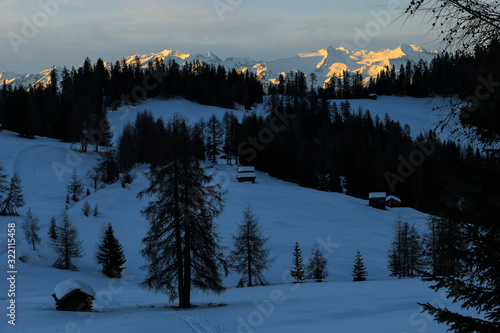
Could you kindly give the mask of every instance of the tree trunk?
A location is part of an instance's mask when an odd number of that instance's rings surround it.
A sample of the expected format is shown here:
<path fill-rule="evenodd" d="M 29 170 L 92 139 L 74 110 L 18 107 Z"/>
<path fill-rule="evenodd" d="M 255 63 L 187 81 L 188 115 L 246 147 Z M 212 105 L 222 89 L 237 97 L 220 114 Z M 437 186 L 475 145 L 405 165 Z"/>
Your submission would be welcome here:
<path fill-rule="evenodd" d="M 183 287 L 184 283 L 184 279 L 183 272 L 184 274 L 182 255 L 183 257 L 182 245 L 181 228 L 180 213 L 179 215 L 180 208 L 179 195 L 178 191 L 179 187 L 179 173 L 177 160 L 174 165 L 174 203 L 175 234 L 177 271 L 179 303 L 180 308 L 185 303 L 184 298 Z"/>
<path fill-rule="evenodd" d="M 183 297 L 183 302 L 179 306 L 182 308 L 187 308 L 191 307 L 190 300 L 191 278 L 191 243 L 190 245 L 191 240 L 189 220 L 187 219 L 183 222 L 185 223 L 184 246 L 184 257 L 183 255 L 184 263 L 184 272 L 183 291 L 182 289 Z"/>
<path fill-rule="evenodd" d="M 251 252 L 250 245 L 250 241 L 249 232 L 250 234 L 249 225 L 247 228 L 247 259 L 248 277 L 248 285 L 249 287 L 253 286 L 252 281 L 252 272 L 251 261 L 251 257 L 250 250 Z"/>

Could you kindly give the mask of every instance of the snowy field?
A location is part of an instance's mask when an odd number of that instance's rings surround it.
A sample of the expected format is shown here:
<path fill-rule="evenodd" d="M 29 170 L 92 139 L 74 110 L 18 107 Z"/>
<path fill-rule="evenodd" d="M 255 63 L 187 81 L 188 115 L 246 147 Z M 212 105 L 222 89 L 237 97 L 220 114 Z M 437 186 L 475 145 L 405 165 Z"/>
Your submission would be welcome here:
<path fill-rule="evenodd" d="M 18 138 L 14 133 L 3 131 L 0 135 L 0 160 L 8 175 L 16 172 L 21 176 L 26 204 L 19 212 L 22 216 L 29 208 L 40 218 L 42 242 L 35 253 L 25 241 L 21 228 L 22 217 L 8 218 L 0 216 L 0 259 L 3 277 L 7 275 L 6 232 L 9 221 L 17 224 L 16 255 L 28 258 L 27 264 L 17 259 L 16 302 L 16 328 L 7 323 L 8 287 L 5 277 L 0 284 L 0 307 L 4 313 L 0 322 L 0 332 L 195 332 L 199 333 L 254 332 L 332 332 L 381 333 L 446 332 L 446 326 L 438 326 L 426 315 L 421 313 L 417 302 L 431 302 L 436 305 L 450 303 L 418 279 L 400 280 L 388 277 L 387 252 L 391 239 L 394 221 L 399 215 L 423 229 L 426 215 L 409 208 L 392 209 L 385 211 L 370 208 L 367 201 L 335 193 L 327 193 L 305 188 L 273 178 L 258 171 L 256 184 L 236 182 L 236 166 L 206 165 L 214 170 L 226 193 L 226 209 L 216 221 L 223 245 L 230 247 L 244 208 L 251 205 L 262 226 L 264 235 L 269 236 L 275 262 L 270 270 L 264 274 L 270 285 L 265 287 L 235 288 L 239 275 L 231 274 L 223 281 L 228 291 L 219 296 L 194 292 L 192 299 L 197 308 L 177 311 L 166 295 L 150 293 L 137 285 L 146 277 L 140 268 L 145 262 L 139 253 L 148 225 L 139 212 L 147 203 L 147 198 L 138 201 L 136 194 L 147 187 L 147 166 L 140 166 L 133 170 L 137 180 L 126 190 L 117 183 L 95 192 L 85 199 L 69 207 L 68 215 L 78 230 L 86 254 L 76 263 L 80 271 L 63 271 L 51 267 L 56 258 L 49 246 L 47 232 L 51 216 L 60 217 L 65 207 L 66 188 L 73 170 L 92 188 L 85 175 L 100 156 L 96 153 L 79 154 L 72 145 L 45 138 L 31 140 Z M 216 115 L 221 118 L 225 109 L 203 106 L 182 100 L 161 101 L 153 99 L 133 108 L 112 113 L 109 117 L 116 134 L 127 121 L 133 121 L 138 110 L 148 109 L 157 117 L 161 116 L 166 120 L 175 112 L 183 114 L 191 121 Z M 101 273 L 95 259 L 96 246 L 104 225 L 112 222 L 116 237 L 122 242 L 127 261 L 123 280 L 111 280 Z M 97 294 L 94 313 L 57 312 L 52 294 L 58 282 L 72 278 L 90 284 Z M 303 256 L 308 257 L 315 243 L 319 245 L 328 258 L 329 277 L 321 284 L 311 280 L 301 285 L 291 284 L 290 269 L 295 241 L 300 243 Z M 425 106 L 425 100 L 403 99 L 404 109 L 400 120 L 415 118 L 414 126 L 427 126 L 419 110 Z M 357 249 L 363 254 L 369 275 L 367 282 L 351 282 L 350 274 Z M 398 99 L 388 97 L 389 101 L 358 101 L 364 107 L 373 103 L 373 114 L 396 107 Z M 85 217 L 81 211 L 85 200 L 100 207 L 99 217 Z M 241 118 L 243 111 L 234 111 Z"/>
<path fill-rule="evenodd" d="M 443 98 L 420 98 L 389 96 L 379 96 L 378 100 L 362 99 L 354 99 L 349 101 L 354 112 L 357 112 L 360 107 L 365 111 L 369 110 L 373 119 L 377 115 L 382 121 L 386 113 L 395 121 L 399 121 L 401 125 L 408 124 L 411 130 L 411 134 L 414 138 L 420 133 L 425 133 L 431 130 L 435 130 L 440 137 L 444 139 L 449 138 L 454 123 L 445 128 L 442 133 L 438 129 L 439 120 L 443 118 L 444 111 L 440 110 L 433 110 L 437 107 L 441 106 L 443 102 Z M 233 111 L 240 121 L 243 117 L 245 113 L 242 107 L 238 110 L 234 110 L 202 105 L 182 99 L 172 99 L 168 100 L 152 99 L 144 102 L 136 106 L 125 106 L 120 108 L 116 111 L 108 114 L 109 119 L 115 130 L 121 129 L 127 122 L 135 120 L 138 111 L 142 111 L 147 110 L 152 112 L 155 117 L 160 117 L 165 121 L 169 119 L 173 114 L 178 113 L 184 115 L 192 124 L 201 119 L 208 120 L 213 113 L 221 120 L 226 111 Z M 264 104 L 260 104 L 251 111 L 264 114 L 265 108 Z M 340 108 L 340 103 L 344 100 L 332 100 L 331 103 L 336 103 Z"/>

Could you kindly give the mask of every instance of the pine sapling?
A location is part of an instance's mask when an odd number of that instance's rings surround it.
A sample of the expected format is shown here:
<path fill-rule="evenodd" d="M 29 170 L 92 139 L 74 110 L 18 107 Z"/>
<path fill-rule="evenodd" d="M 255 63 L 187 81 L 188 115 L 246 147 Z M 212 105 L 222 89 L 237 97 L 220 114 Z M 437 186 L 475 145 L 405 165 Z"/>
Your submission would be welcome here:
<path fill-rule="evenodd" d="M 56 240 L 57 238 L 57 226 L 56 221 L 54 215 L 51 219 L 51 220 L 48 233 L 49 236 L 52 240 Z"/>
<path fill-rule="evenodd" d="M 367 274 L 366 267 L 363 260 L 362 256 L 359 250 L 358 249 L 355 259 L 352 273 L 353 281 L 365 281 L 367 277 Z"/>
<path fill-rule="evenodd" d="M 306 267 L 307 277 L 310 278 L 314 278 L 318 282 L 320 282 L 328 276 L 327 264 L 327 260 L 317 244 L 314 249 Z"/>
<path fill-rule="evenodd" d="M 25 234 L 25 237 L 28 243 L 31 243 L 33 250 L 36 250 L 36 245 L 40 244 L 41 240 L 39 236 L 38 235 L 40 228 L 39 223 L 39 219 L 33 215 L 30 208 L 27 213 L 23 223 L 22 228 Z"/>
<path fill-rule="evenodd" d="M 90 215 L 91 211 L 91 207 L 88 201 L 85 201 L 85 202 L 82 208 L 83 213 L 87 218 Z"/>
<path fill-rule="evenodd" d="M 294 283 L 300 283 L 304 281 L 305 277 L 304 267 L 303 263 L 303 259 L 301 253 L 300 247 L 298 242 L 296 242 L 293 254 L 292 265 L 292 269 L 290 273 L 293 278 L 295 279 Z"/>

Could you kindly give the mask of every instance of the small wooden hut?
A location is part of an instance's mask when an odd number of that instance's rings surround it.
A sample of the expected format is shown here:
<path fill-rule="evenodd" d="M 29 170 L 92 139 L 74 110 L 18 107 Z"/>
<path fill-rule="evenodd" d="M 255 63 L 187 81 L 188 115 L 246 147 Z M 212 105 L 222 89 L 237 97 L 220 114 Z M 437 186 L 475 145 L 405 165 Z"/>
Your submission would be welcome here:
<path fill-rule="evenodd" d="M 88 285 L 80 281 L 72 279 L 68 279 L 58 284 L 54 289 L 54 294 L 52 295 L 56 303 L 56 309 L 61 311 L 93 312 L 93 302 L 95 299 L 95 291 Z"/>
<path fill-rule="evenodd" d="M 380 192 L 371 192 L 373 193 L 369 193 L 369 206 L 380 209 L 385 210 L 386 202 L 386 193 Z"/>
<path fill-rule="evenodd" d="M 239 168 L 238 166 L 237 174 L 236 179 L 237 177 L 238 182 L 250 182 L 255 183 L 256 176 L 255 172 L 255 168 L 252 166 L 240 166 Z"/>
<path fill-rule="evenodd" d="M 396 208 L 401 206 L 401 199 L 400 199 L 397 197 L 391 195 L 386 198 L 386 206 L 392 208 Z"/>

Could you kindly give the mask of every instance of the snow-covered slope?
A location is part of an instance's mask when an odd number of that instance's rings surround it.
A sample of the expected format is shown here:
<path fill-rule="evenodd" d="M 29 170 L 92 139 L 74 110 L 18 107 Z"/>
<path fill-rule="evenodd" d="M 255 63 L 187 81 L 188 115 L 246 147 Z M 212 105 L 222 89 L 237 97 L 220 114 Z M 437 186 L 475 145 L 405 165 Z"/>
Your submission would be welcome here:
<path fill-rule="evenodd" d="M 400 65 L 409 61 L 416 64 L 421 59 L 428 62 L 437 55 L 437 51 L 426 50 L 414 45 L 403 44 L 395 49 L 386 49 L 378 51 L 351 51 L 341 47 L 335 49 L 333 46 L 313 52 L 301 53 L 292 57 L 270 61 L 256 61 L 246 57 L 230 57 L 224 61 L 211 52 L 204 54 L 190 54 L 177 51 L 167 50 L 161 52 L 141 55 L 135 55 L 124 58 L 127 64 L 131 65 L 139 61 L 142 67 L 146 67 L 150 61 L 153 62 L 157 59 L 165 61 L 174 60 L 181 65 L 198 61 L 217 66 L 221 65 L 228 70 L 235 69 L 242 71 L 249 71 L 256 74 L 265 82 L 275 82 L 280 74 L 286 74 L 292 71 L 300 71 L 306 74 L 316 73 L 318 78 L 317 85 L 321 86 L 335 74 L 341 74 L 343 70 L 362 73 L 365 78 L 376 76 L 386 66 L 392 67 L 394 65 L 399 70 Z M 21 75 L 14 73 L 5 73 L 5 78 L 0 77 L 0 85 L 4 80 L 12 85 L 28 87 L 37 82 L 45 82 L 50 74 L 50 69 L 39 74 Z"/>
<path fill-rule="evenodd" d="M 145 263 L 139 252 L 148 226 L 140 211 L 147 203 L 147 198 L 138 201 L 136 194 L 147 186 L 146 165 L 133 169 L 136 179 L 128 189 L 122 188 L 119 183 L 111 185 L 68 207 L 68 215 L 77 229 L 86 254 L 77 264 L 79 271 L 61 271 L 50 266 L 56 259 L 49 245 L 47 233 L 51 216 L 60 217 L 65 208 L 66 187 L 74 169 L 82 180 L 99 157 L 97 153 L 79 154 L 72 145 L 45 138 L 24 139 L 4 130 L 0 135 L 0 160 L 9 175 L 16 171 L 21 176 L 26 205 L 18 212 L 25 214 L 29 206 L 40 219 L 42 243 L 34 252 L 24 239 L 21 228 L 22 217 L 0 217 L 0 224 L 17 223 L 16 254 L 28 259 L 27 264 L 17 260 L 17 317 L 15 330 L 4 320 L 0 321 L 0 332 L 60 332 L 64 331 L 99 332 L 291 332 L 350 332 L 357 333 L 416 332 L 424 328 L 429 333 L 446 332 L 446 327 L 437 325 L 421 314 L 417 302 L 450 303 L 430 290 L 419 279 L 399 280 L 388 277 L 387 249 L 391 240 L 394 221 L 399 215 L 423 229 L 427 215 L 409 208 L 391 209 L 383 211 L 368 207 L 367 201 L 335 193 L 327 193 L 305 188 L 273 178 L 258 171 L 256 184 L 236 182 L 236 166 L 209 165 L 225 189 L 226 209 L 216 221 L 223 246 L 232 247 L 231 234 L 236 233 L 242 210 L 250 204 L 259 218 L 264 235 L 271 237 L 269 243 L 276 260 L 271 269 L 264 274 L 271 286 L 234 289 L 239 277 L 233 273 L 223 280 L 229 291 L 220 296 L 194 293 L 192 301 L 200 307 L 182 311 L 174 310 L 166 295 L 149 293 L 137 285 L 145 278 L 145 272 L 139 268 Z M 192 121 L 215 114 L 221 118 L 224 110 L 179 100 L 163 101 L 152 100 L 133 108 L 125 107 L 109 115 L 116 136 L 128 120 L 134 120 L 136 111 L 147 108 L 157 117 L 168 119 L 173 112 L 179 112 Z M 324 283 L 291 284 L 289 272 L 293 247 L 296 240 L 300 243 L 304 257 L 308 257 L 313 246 L 318 243 L 328 258 L 329 276 Z M 87 314 L 57 312 L 51 295 L 56 285 L 67 279 L 76 279 L 90 285 L 96 292 L 95 313 Z M 94 257 L 99 236 L 107 222 L 112 224 L 116 235 L 123 245 L 127 260 L 123 279 L 118 281 L 107 278 L 100 271 Z M 350 275 L 355 254 L 359 248 L 368 268 L 369 282 L 352 283 Z M 0 267 L 7 272 L 6 233 L 6 229 L 0 231 Z M 101 213 L 98 217 L 86 217 L 81 213 L 85 199 L 93 206 L 97 204 Z M 6 311 L 8 299 L 5 291 L 0 296 L 0 307 Z M 9 285 L 2 279 L 0 290 L 8 291 Z M 85 185 L 91 189 L 90 183 L 85 179 Z"/>

